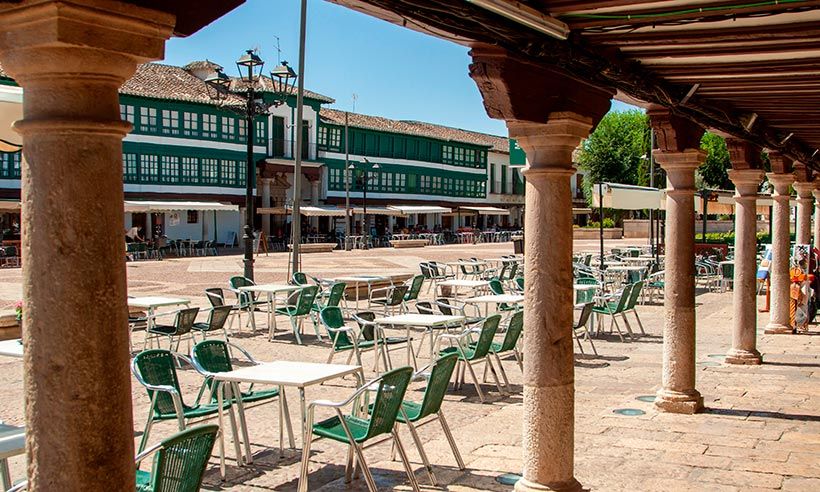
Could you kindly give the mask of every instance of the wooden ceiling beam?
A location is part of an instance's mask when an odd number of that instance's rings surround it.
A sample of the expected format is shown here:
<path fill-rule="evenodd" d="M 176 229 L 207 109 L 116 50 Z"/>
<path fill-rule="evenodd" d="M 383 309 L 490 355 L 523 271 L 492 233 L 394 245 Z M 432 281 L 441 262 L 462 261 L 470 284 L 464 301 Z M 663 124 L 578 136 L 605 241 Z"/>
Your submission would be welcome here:
<path fill-rule="evenodd" d="M 797 32 L 802 37 L 815 37 L 820 36 L 820 26 L 817 22 L 790 23 L 786 26 L 765 24 L 753 27 L 747 26 L 735 28 L 728 27 L 718 28 L 707 28 L 672 30 L 642 31 L 633 32 L 615 31 L 607 33 L 597 33 L 585 32 L 581 36 L 595 43 L 623 46 L 662 44 L 679 44 L 773 40 L 793 40 Z"/>

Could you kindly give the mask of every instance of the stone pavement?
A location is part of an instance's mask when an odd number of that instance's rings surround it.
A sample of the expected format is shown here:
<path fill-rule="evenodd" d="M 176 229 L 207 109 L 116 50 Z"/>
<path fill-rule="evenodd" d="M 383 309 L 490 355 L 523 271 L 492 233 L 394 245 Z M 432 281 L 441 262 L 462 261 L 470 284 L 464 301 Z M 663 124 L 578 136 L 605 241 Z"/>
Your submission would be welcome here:
<path fill-rule="evenodd" d="M 660 385 L 662 305 L 648 305 L 637 308 L 647 334 L 625 344 L 609 334 L 594 341 L 600 355 L 576 354 L 576 477 L 585 487 L 595 490 L 820 490 L 820 335 L 815 326 L 811 335 L 764 335 L 760 328 L 758 345 L 765 362 L 762 366 L 728 366 L 721 363 L 731 339 L 731 293 L 698 293 L 698 388 L 705 397 L 706 412 L 689 416 L 657 413 L 649 400 Z M 420 428 L 421 438 L 434 467 L 440 487 L 431 487 L 407 430 L 400 432 L 423 489 L 460 491 L 512 489 L 496 481 L 500 474 L 521 472 L 521 373 L 513 359 L 503 362 L 511 381 L 511 396 L 499 396 L 493 384 L 483 384 L 489 402 L 481 405 L 471 384 L 447 394 L 444 410 L 468 469 L 460 472 L 437 423 Z M 255 464 L 236 467 L 228 431 L 228 481 L 220 482 L 216 458 L 209 465 L 205 483 L 206 490 L 296 490 L 300 451 L 287 449 L 281 459 L 278 448 L 278 413 L 275 406 L 265 405 L 247 411 Z M 234 256 L 129 263 L 129 294 L 172 294 L 190 297 L 196 304 L 205 306 L 204 287 L 225 286 L 229 275 L 241 271 L 241 258 Z M 410 273 L 422 259 L 450 260 L 468 256 L 492 257 L 511 252 L 509 243 L 473 246 L 450 246 L 401 251 L 379 250 L 304 256 L 303 270 L 320 276 L 380 272 Z M 328 344 L 317 342 L 306 324 L 306 346 L 296 346 L 289 337 L 270 344 L 262 334 L 252 335 L 246 330 L 231 339 L 261 360 L 325 360 Z M 322 440 L 313 444 L 310 471 L 311 490 L 367 490 L 362 479 L 344 485 L 345 448 L 337 443 Z M 21 363 L 15 359 L 0 358 L 0 382 L 5 391 L 0 403 L 0 419 L 22 425 L 23 400 Z M 409 490 L 400 462 L 390 460 L 390 444 L 381 444 L 364 452 L 382 490 Z M 259 282 L 283 281 L 287 273 L 286 254 L 258 258 L 257 278 Z M 343 399 L 355 387 L 352 378 L 308 389 L 307 399 Z M 3 304 L 13 304 L 20 270 L 0 270 L 0 298 Z M 148 397 L 133 381 L 135 439 L 139 438 L 148 408 Z M 186 402 L 192 402 L 201 380 L 188 369 L 181 376 Z M 153 428 L 151 442 L 171 434 L 176 429 L 173 423 L 159 423 Z M 298 426 L 298 395 L 288 392 L 294 426 Z M 11 459 L 12 473 L 18 477 L 24 472 L 21 458 Z M 594 250 L 598 245 L 576 242 L 575 250 Z M 409 397 L 419 399 L 423 387 L 415 384 Z M 372 371 L 372 354 L 365 355 L 365 369 Z M 757 326 L 763 327 L 768 320 L 762 313 Z M 394 353 L 394 361 L 403 361 L 403 352 Z M 614 412 L 626 408 L 628 416 Z"/>

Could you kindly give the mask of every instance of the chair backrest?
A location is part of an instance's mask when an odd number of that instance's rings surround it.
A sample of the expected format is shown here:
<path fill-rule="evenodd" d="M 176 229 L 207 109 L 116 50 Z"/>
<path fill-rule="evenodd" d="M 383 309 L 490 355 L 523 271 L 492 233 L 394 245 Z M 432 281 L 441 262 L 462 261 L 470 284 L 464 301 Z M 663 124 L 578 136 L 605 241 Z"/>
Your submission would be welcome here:
<path fill-rule="evenodd" d="M 435 278 L 439 278 L 443 276 L 443 267 L 440 267 L 438 263 L 434 261 L 429 261 L 428 264 L 432 273 L 434 279 Z"/>
<path fill-rule="evenodd" d="M 199 311 L 198 306 L 193 308 L 188 308 L 181 310 L 177 313 L 175 325 L 176 327 L 176 331 L 173 335 L 178 335 L 185 334 L 190 332 L 194 324 Z"/>
<path fill-rule="evenodd" d="M 523 311 L 520 310 L 515 312 L 511 318 L 503 341 L 499 352 L 504 352 L 512 350 L 516 347 L 520 336 L 523 330 Z"/>
<path fill-rule="evenodd" d="M 142 381 L 152 386 L 170 386 L 174 388 L 181 394 L 179 382 L 176 371 L 176 362 L 174 356 L 169 350 L 161 349 L 152 349 L 141 352 L 134 357 L 132 367 Z M 176 410 L 171 395 L 166 392 L 158 392 L 154 408 L 155 414 L 175 414 Z M 147 390 L 150 399 L 154 397 L 154 391 Z"/>
<path fill-rule="evenodd" d="M 337 282 L 332 284 L 329 290 L 328 295 L 326 302 L 326 307 L 339 306 L 340 303 L 345 293 L 346 285 L 344 282 Z"/>
<path fill-rule="evenodd" d="M 387 301 L 386 306 L 392 307 L 397 306 L 403 303 L 406 294 L 410 287 L 406 285 L 395 285 L 390 291 L 390 295 Z"/>
<path fill-rule="evenodd" d="M 483 323 L 479 337 L 472 355 L 471 360 L 476 360 L 485 357 L 489 351 L 501 319 L 501 314 L 495 314 L 485 319 Z"/>
<path fill-rule="evenodd" d="M 451 300 L 444 298 L 438 298 L 437 301 L 437 306 L 442 315 L 450 316 L 454 314 L 450 304 Z"/>
<path fill-rule="evenodd" d="M 212 424 L 192 427 L 175 434 L 161 442 L 160 448 L 154 458 L 151 475 L 150 488 L 151 492 L 195 492 L 200 490 L 205 469 L 211 456 L 219 429 L 218 425 Z"/>
<path fill-rule="evenodd" d="M 515 276 L 517 272 L 518 268 L 518 263 L 515 261 L 511 262 L 511 263 L 507 273 L 507 277 L 501 277 L 502 280 L 511 280 L 516 277 Z"/>
<path fill-rule="evenodd" d="M 579 328 L 586 325 L 593 311 L 594 306 L 594 302 L 589 302 L 584 304 L 581 310 L 578 321 L 572 328 Z"/>
<path fill-rule="evenodd" d="M 588 303 L 593 301 L 596 292 L 594 288 L 587 289 L 580 289 L 575 291 L 575 303 L 573 304 L 579 305 Z M 590 283 L 585 285 L 591 285 Z M 582 283 L 578 285 L 583 285 Z"/>
<path fill-rule="evenodd" d="M 642 280 L 633 284 L 629 300 L 625 308 L 628 310 L 634 309 L 638 301 L 645 282 Z"/>
<path fill-rule="evenodd" d="M 421 301 L 416 303 L 416 308 L 419 314 L 434 314 L 433 312 L 432 305 L 430 302 L 426 301 Z"/>
<path fill-rule="evenodd" d="M 626 309 L 626 305 L 627 306 L 630 299 L 633 284 L 627 284 L 623 289 L 617 303 L 615 311 L 617 313 L 619 313 Z"/>
<path fill-rule="evenodd" d="M 431 279 L 433 276 L 433 272 L 428 262 L 421 262 L 419 265 L 422 277 L 426 279 Z"/>
<path fill-rule="evenodd" d="M 496 278 L 489 280 L 489 287 L 493 294 L 497 295 L 501 295 L 505 294 L 503 286 L 500 280 Z"/>
<path fill-rule="evenodd" d="M 733 280 L 734 274 L 734 263 L 720 263 L 721 274 L 722 279 L 728 279 Z"/>
<path fill-rule="evenodd" d="M 337 306 L 329 306 L 321 309 L 319 316 L 322 323 L 325 327 L 331 340 L 333 341 L 334 345 L 352 345 L 352 341 L 346 331 L 337 331 L 345 325 L 343 314 L 341 308 Z"/>
<path fill-rule="evenodd" d="M 310 285 L 301 288 L 297 299 L 295 312 L 292 314 L 295 316 L 303 316 L 309 314 L 317 295 L 318 295 L 319 287 L 315 285 Z"/>
<path fill-rule="evenodd" d="M 224 298 L 224 293 L 222 288 L 205 288 L 206 295 L 212 307 L 217 307 L 225 305 Z"/>
<path fill-rule="evenodd" d="M 368 432 L 363 441 L 392 431 L 399 411 L 413 372 L 411 367 L 407 366 L 395 369 L 386 373 L 377 380 L 378 386 L 368 425 Z"/>
<path fill-rule="evenodd" d="M 405 297 L 405 301 L 414 301 L 418 299 L 425 277 L 422 275 L 415 275 L 412 279 L 409 288 Z"/>
<path fill-rule="evenodd" d="M 308 285 L 308 280 L 306 274 L 302 272 L 296 272 L 292 274 L 291 282 L 295 285 L 303 286 Z"/>
<path fill-rule="evenodd" d="M 228 372 L 233 370 L 227 343 L 224 340 L 213 339 L 203 341 L 195 345 L 192 349 L 191 355 L 195 362 L 203 369 L 208 372 L 213 373 Z"/>
<path fill-rule="evenodd" d="M 217 331 L 222 329 L 230 316 L 232 311 L 232 306 L 216 306 L 212 308 L 209 318 L 209 322 L 208 331 Z"/>
<path fill-rule="evenodd" d="M 410 416 L 411 419 L 418 420 L 432 414 L 436 413 L 440 410 L 442 402 L 447 391 L 448 385 L 455 367 L 459 356 L 455 353 L 450 353 L 440 358 L 435 362 L 430 370 L 430 374 L 424 394 L 418 416 Z"/>
<path fill-rule="evenodd" d="M 519 276 L 514 279 L 519 289 L 523 291 L 524 289 L 524 278 L 523 276 Z"/>
<path fill-rule="evenodd" d="M 236 290 L 240 287 L 243 287 L 255 285 L 253 281 L 245 277 L 241 276 L 234 276 L 229 279 L 229 284 L 231 289 L 235 291 L 237 298 L 240 302 L 249 302 L 256 299 L 256 294 L 251 292 L 241 292 Z"/>

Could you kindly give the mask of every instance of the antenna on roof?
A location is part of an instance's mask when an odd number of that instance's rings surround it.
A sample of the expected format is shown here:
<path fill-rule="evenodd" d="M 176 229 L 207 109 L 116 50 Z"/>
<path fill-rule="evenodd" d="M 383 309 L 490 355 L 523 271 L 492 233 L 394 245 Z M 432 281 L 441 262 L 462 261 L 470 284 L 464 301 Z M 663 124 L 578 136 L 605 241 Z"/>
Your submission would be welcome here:
<path fill-rule="evenodd" d="M 275 38 L 276 42 L 277 57 L 278 65 L 281 65 L 281 57 L 280 38 L 277 36 L 272 36 Z"/>
<path fill-rule="evenodd" d="M 352 93 L 352 112 L 356 113 L 356 102 L 358 98 L 358 96 L 356 93 Z"/>

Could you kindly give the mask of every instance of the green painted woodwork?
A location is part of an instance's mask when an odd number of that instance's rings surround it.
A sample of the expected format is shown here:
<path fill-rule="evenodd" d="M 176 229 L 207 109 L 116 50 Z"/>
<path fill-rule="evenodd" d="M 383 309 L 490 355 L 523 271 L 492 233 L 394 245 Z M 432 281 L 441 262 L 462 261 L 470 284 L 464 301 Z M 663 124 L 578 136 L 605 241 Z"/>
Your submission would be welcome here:
<path fill-rule="evenodd" d="M 350 127 L 349 132 L 349 149 L 351 154 L 372 157 L 383 157 L 449 164 L 454 166 L 487 169 L 487 153 L 490 147 L 458 142 L 437 140 L 432 138 Z M 317 140 L 319 151 L 344 152 L 343 126 L 320 122 Z"/>
<path fill-rule="evenodd" d="M 476 198 L 486 198 L 486 175 L 451 171 L 440 169 L 421 168 L 412 166 L 379 163 L 380 171 L 371 173 L 371 180 L 367 191 L 381 193 L 435 195 Z M 345 187 L 344 161 L 335 159 L 323 159 L 328 171 L 328 191 L 344 191 Z M 351 174 L 350 179 L 350 191 L 355 192 L 362 192 L 361 181 Z"/>
<path fill-rule="evenodd" d="M 0 179 L 20 179 L 21 175 L 21 151 L 10 153 L 0 152 Z"/>
<path fill-rule="evenodd" d="M 501 177 L 500 175 L 501 180 L 500 187 L 501 185 L 500 193 L 502 194 L 506 194 L 508 190 L 507 189 L 507 165 L 502 164 L 501 167 Z"/>
<path fill-rule="evenodd" d="M 495 168 L 494 164 L 489 166 L 490 170 L 490 193 L 496 193 L 499 191 L 496 189 L 495 180 Z"/>

